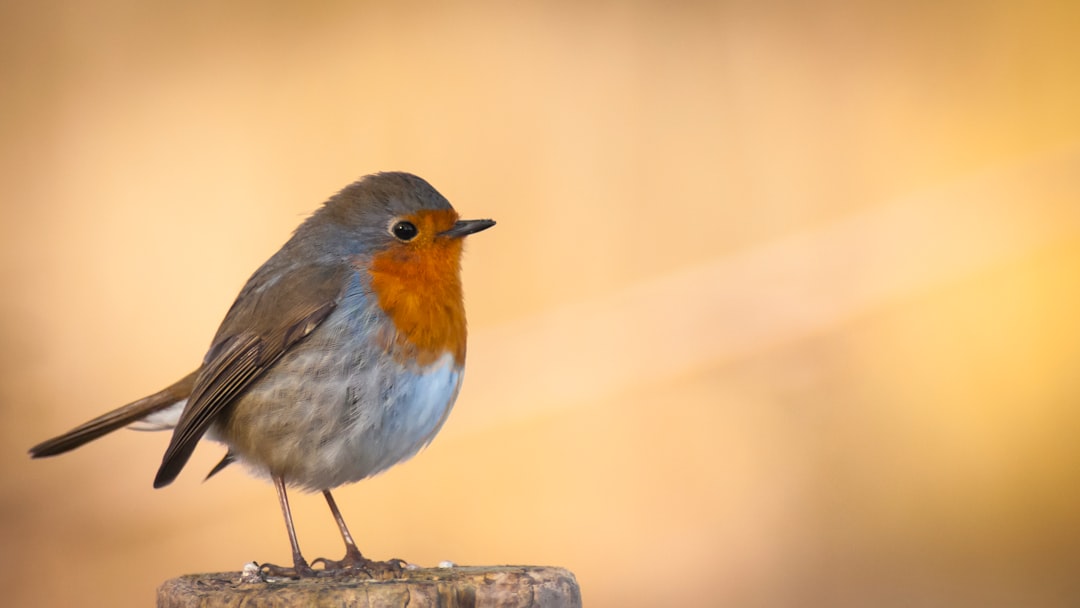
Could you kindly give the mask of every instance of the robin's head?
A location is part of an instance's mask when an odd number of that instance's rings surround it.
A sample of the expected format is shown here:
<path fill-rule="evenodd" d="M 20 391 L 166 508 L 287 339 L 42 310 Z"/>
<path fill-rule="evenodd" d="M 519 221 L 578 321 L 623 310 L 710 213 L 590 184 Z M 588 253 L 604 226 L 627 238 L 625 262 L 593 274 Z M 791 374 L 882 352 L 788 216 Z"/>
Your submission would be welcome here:
<path fill-rule="evenodd" d="M 494 226 L 493 220 L 461 220 L 448 201 L 423 179 L 407 173 L 378 173 L 351 184 L 330 200 L 309 222 L 329 232 L 319 235 L 346 249 L 333 253 L 345 256 L 357 270 L 366 273 L 382 310 L 392 319 L 397 330 L 397 341 L 422 363 L 433 360 L 448 352 L 461 362 L 465 351 L 465 322 L 460 272 L 463 237 Z M 323 240 L 312 233 L 312 240 Z"/>
<path fill-rule="evenodd" d="M 418 176 L 401 172 L 385 172 L 367 176 L 345 188 L 327 202 L 325 206 L 311 218 L 311 222 L 331 226 L 351 245 L 349 254 L 363 254 L 392 253 L 396 256 L 409 256 L 421 251 L 449 253 L 456 249 L 460 251 L 460 238 L 493 226 L 492 220 L 460 220 L 456 212 L 447 200 L 427 182 Z"/>

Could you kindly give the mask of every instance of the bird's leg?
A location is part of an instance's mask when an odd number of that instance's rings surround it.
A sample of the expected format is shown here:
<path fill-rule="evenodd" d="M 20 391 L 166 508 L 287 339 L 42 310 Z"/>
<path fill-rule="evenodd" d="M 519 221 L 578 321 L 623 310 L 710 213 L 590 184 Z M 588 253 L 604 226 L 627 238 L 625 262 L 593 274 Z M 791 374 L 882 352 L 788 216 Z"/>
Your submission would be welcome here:
<path fill-rule="evenodd" d="M 265 574 L 271 576 L 286 576 L 292 578 L 314 576 L 318 575 L 309 565 L 303 557 L 300 551 L 288 501 L 284 477 L 274 474 L 273 479 L 289 536 L 294 564 L 292 568 L 285 568 L 271 564 L 263 564 L 259 569 Z"/>
<path fill-rule="evenodd" d="M 326 500 L 339 529 L 346 546 L 346 556 L 340 560 L 334 561 L 323 558 L 319 558 L 313 561 L 312 565 L 321 562 L 327 572 L 352 570 L 364 572 L 373 577 L 381 579 L 398 577 L 402 574 L 404 562 L 399 559 L 393 559 L 386 562 L 378 562 L 370 560 L 362 555 L 351 535 L 336 503 L 329 490 L 324 490 L 323 494 Z"/>
<path fill-rule="evenodd" d="M 360 563 L 367 561 L 362 555 L 354 541 L 340 512 L 332 495 L 329 490 L 325 490 L 323 494 L 326 500 L 341 534 L 346 546 L 346 554 L 342 561 L 350 565 Z"/>

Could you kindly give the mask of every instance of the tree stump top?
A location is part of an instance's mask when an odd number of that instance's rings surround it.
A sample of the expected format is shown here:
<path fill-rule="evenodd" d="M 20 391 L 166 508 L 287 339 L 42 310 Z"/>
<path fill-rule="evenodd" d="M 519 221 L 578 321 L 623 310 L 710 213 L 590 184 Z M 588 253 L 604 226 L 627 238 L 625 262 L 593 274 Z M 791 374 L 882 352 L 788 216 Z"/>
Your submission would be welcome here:
<path fill-rule="evenodd" d="M 298 606 L 319 608 L 342 607 L 416 608 L 427 607 L 461 608 L 484 607 L 556 607 L 577 608 L 581 606 L 580 590 L 573 573 L 563 568 L 528 566 L 424 568 L 406 571 L 403 577 L 389 580 L 375 580 L 361 576 L 342 576 L 245 582 L 240 572 L 215 573 L 186 575 L 166 581 L 158 588 L 157 608 L 282 608 Z"/>

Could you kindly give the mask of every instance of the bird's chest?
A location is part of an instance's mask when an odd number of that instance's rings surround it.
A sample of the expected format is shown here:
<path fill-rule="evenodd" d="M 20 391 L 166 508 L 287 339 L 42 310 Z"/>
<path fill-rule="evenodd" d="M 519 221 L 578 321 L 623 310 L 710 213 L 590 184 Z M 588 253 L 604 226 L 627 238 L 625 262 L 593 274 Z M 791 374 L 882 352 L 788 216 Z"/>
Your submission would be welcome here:
<path fill-rule="evenodd" d="M 395 340 L 385 340 L 386 332 L 393 332 L 392 322 L 367 300 L 348 299 L 312 334 L 279 360 L 272 370 L 251 387 L 236 406 L 224 430 L 225 439 L 242 459 L 253 462 L 287 478 L 292 484 L 319 490 L 371 476 L 415 454 L 430 442 L 447 418 L 462 383 L 462 368 L 455 353 L 448 350 L 422 361 L 406 357 L 411 353 Z"/>
<path fill-rule="evenodd" d="M 466 326 L 462 290 L 459 271 L 460 242 L 452 255 L 402 255 L 374 256 L 369 266 L 359 265 L 370 278 L 369 283 L 374 303 L 390 323 L 394 332 L 383 336 L 386 346 L 404 363 L 433 364 L 443 353 L 452 352 L 459 366 L 464 362 L 466 342 Z"/>

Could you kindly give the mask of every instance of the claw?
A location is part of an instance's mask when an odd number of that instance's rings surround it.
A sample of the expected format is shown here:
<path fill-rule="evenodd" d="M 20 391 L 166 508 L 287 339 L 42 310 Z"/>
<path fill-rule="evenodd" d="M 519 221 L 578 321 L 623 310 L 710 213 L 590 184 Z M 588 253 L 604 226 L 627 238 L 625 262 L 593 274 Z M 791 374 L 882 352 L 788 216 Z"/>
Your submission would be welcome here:
<path fill-rule="evenodd" d="M 405 571 L 406 562 L 397 558 L 385 561 L 376 561 L 368 559 L 358 553 L 354 554 L 348 554 L 340 560 L 330 560 L 326 558 L 318 558 L 312 561 L 311 565 L 314 566 L 321 563 L 322 568 L 316 571 L 316 576 L 332 576 L 342 574 L 351 574 L 362 573 L 373 579 L 382 580 L 401 578 Z"/>

